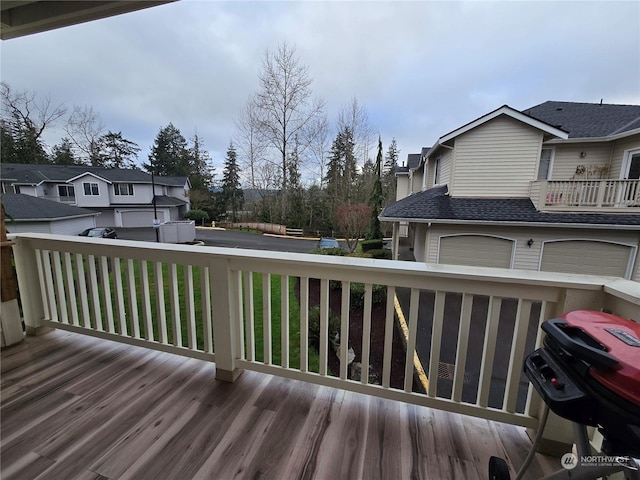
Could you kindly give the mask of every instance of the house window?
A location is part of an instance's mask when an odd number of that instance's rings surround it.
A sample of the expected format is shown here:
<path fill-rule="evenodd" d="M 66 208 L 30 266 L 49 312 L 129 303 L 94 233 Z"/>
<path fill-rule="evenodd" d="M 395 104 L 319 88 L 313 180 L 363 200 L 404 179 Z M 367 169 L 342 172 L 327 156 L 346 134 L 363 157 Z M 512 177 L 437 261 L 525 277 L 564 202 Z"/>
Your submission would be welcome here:
<path fill-rule="evenodd" d="M 541 152 L 539 167 L 538 172 L 537 180 L 548 180 L 551 172 L 551 166 L 553 153 L 553 149 L 549 148 L 543 148 Z"/>
<path fill-rule="evenodd" d="M 83 183 L 84 193 L 84 195 L 89 196 L 98 196 L 99 194 L 99 188 L 97 183 Z"/>
<path fill-rule="evenodd" d="M 440 158 L 436 158 L 434 168 L 434 185 L 438 185 L 440 181 Z"/>
<path fill-rule="evenodd" d="M 127 183 L 115 183 L 114 186 L 115 195 L 134 195 L 133 188 L 133 184 Z"/>
<path fill-rule="evenodd" d="M 58 197 L 59 195 L 61 201 L 66 201 L 64 200 L 70 201 L 75 199 L 75 191 L 74 186 L 68 185 L 59 185 L 58 188 Z"/>

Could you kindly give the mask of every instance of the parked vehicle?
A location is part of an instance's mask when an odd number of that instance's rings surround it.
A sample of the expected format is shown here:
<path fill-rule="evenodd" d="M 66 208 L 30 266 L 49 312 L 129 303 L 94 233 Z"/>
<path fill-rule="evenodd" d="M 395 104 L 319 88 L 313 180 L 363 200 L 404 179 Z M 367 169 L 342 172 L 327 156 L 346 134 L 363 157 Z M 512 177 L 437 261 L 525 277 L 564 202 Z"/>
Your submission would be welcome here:
<path fill-rule="evenodd" d="M 340 248 L 338 241 L 334 238 L 327 237 L 323 237 L 319 240 L 317 248 Z"/>
<path fill-rule="evenodd" d="M 79 236 L 94 237 L 105 238 L 109 238 L 116 239 L 117 237 L 116 231 L 114 229 L 107 227 L 99 227 L 95 228 L 85 229 Z"/>

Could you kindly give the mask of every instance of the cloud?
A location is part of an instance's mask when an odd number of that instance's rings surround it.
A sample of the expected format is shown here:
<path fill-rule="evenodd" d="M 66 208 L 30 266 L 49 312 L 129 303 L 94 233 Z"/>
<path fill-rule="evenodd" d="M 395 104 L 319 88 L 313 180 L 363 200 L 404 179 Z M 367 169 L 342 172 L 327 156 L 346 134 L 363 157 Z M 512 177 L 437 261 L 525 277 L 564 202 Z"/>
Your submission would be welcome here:
<path fill-rule="evenodd" d="M 198 129 L 221 172 L 223 155 L 235 131 L 234 120 L 249 95 L 258 90 L 257 76 L 266 49 L 275 49 L 284 39 L 296 47 L 300 62 L 309 66 L 315 95 L 325 98 L 330 121 L 354 95 L 366 108 L 386 147 L 394 136 L 404 156 L 432 143 L 441 135 L 505 103 L 521 110 L 547 100 L 623 103 L 640 104 L 640 4 L 635 2 L 202 2 L 181 1 L 146 10 L 31 36 L 2 42 L 2 79 L 14 88 L 32 90 L 68 105 L 92 105 L 109 128 L 140 144 L 144 161 L 159 129 L 172 121 L 188 139 Z"/>

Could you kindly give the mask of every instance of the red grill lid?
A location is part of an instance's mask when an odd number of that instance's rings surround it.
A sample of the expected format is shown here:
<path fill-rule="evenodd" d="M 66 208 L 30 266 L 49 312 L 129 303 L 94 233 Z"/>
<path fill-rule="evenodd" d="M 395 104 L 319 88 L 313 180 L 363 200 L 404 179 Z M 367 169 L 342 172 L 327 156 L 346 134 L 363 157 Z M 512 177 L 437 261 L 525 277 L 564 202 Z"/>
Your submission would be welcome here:
<path fill-rule="evenodd" d="M 612 369 L 601 369 L 592 366 L 589 371 L 592 377 L 613 392 L 639 406 L 640 406 L 640 324 L 633 321 L 614 315 L 595 311 L 579 310 L 570 312 L 562 316 L 570 326 L 579 328 L 595 340 L 606 347 L 607 351 L 619 361 L 618 365 Z"/>

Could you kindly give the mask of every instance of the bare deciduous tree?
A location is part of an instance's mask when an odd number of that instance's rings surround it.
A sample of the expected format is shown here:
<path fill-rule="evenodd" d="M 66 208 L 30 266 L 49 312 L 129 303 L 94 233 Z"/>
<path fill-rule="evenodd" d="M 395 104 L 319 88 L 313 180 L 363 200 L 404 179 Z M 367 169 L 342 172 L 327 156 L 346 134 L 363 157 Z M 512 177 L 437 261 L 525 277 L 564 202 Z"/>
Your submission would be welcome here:
<path fill-rule="evenodd" d="M 259 77 L 260 90 L 256 96 L 256 104 L 261 135 L 269 146 L 278 153 L 281 176 L 280 190 L 282 199 L 280 216 L 282 221 L 286 216 L 288 186 L 287 161 L 296 136 L 302 138 L 308 135 L 308 131 L 314 119 L 324 111 L 324 101 L 312 99 L 311 85 L 312 81 L 306 66 L 300 64 L 295 54 L 295 48 L 291 47 L 285 42 L 274 52 L 266 51 Z"/>
<path fill-rule="evenodd" d="M 26 128 L 32 130 L 34 136 L 36 140 L 40 138 L 47 127 L 50 126 L 66 114 L 66 108 L 63 104 L 53 105 L 49 96 L 37 98 L 35 93 L 26 91 L 13 91 L 7 83 L 3 82 L 0 85 L 0 94 L 2 101 L 2 120 L 13 129 L 21 129 Z"/>
<path fill-rule="evenodd" d="M 95 112 L 91 106 L 75 106 L 67 121 L 65 129 L 71 140 L 82 156 L 92 165 L 96 165 L 99 163 L 100 137 L 104 134 L 105 126 L 98 113 Z"/>
<path fill-rule="evenodd" d="M 368 113 L 366 107 L 360 104 L 355 96 L 353 97 L 348 104 L 344 105 L 338 117 L 337 126 L 338 131 L 344 131 L 348 128 L 352 133 L 355 143 L 354 152 L 358 165 L 362 166 L 369 158 L 369 153 L 375 141 L 375 133 L 369 122 Z"/>
<path fill-rule="evenodd" d="M 250 97 L 241 111 L 239 117 L 236 121 L 237 134 L 236 135 L 236 142 L 240 151 L 239 160 L 242 170 L 248 174 L 248 181 L 251 187 L 255 189 L 258 188 L 257 171 L 258 166 L 264 159 L 267 146 L 260 130 L 259 113 L 256 101 L 256 97 Z"/>

